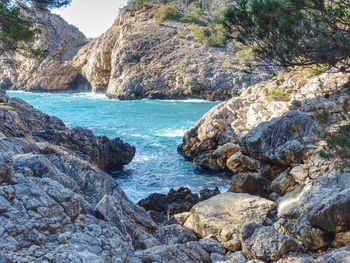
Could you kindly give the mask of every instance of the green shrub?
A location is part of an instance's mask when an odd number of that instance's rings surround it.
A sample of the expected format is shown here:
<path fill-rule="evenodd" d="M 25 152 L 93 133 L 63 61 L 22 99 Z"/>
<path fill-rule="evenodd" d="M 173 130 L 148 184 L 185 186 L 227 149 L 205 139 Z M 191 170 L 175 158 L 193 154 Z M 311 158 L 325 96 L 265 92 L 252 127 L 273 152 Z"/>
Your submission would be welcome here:
<path fill-rule="evenodd" d="M 225 44 L 225 38 L 217 31 L 213 29 L 208 29 L 210 28 L 194 25 L 192 25 L 192 29 L 194 40 L 198 42 L 209 46 L 218 47 L 223 47 Z"/>
<path fill-rule="evenodd" d="M 320 123 L 325 124 L 327 124 L 329 121 L 330 115 L 328 111 L 324 109 L 321 111 L 316 111 L 314 114 L 315 119 Z"/>
<path fill-rule="evenodd" d="M 196 25 L 192 25 L 191 27 L 194 39 L 196 41 L 200 43 L 204 43 L 204 41 L 207 37 L 205 27 L 198 26 Z"/>
<path fill-rule="evenodd" d="M 186 38 L 186 36 L 187 36 L 185 32 L 181 31 L 177 33 L 179 34 L 175 35 L 179 38 Z"/>
<path fill-rule="evenodd" d="M 210 33 L 210 34 L 204 42 L 204 44 L 209 45 L 207 46 L 218 47 L 223 47 L 225 44 L 225 40 L 224 38 L 219 32 L 215 31 L 213 32 Z"/>
<path fill-rule="evenodd" d="M 227 60 L 223 63 L 222 67 L 226 69 L 232 69 L 234 67 L 233 60 L 231 59 L 225 59 Z"/>
<path fill-rule="evenodd" d="M 243 49 L 237 52 L 236 51 L 236 56 L 240 63 L 246 66 L 251 67 L 252 63 L 254 59 L 255 58 L 253 49 L 248 47 L 248 48 Z"/>
<path fill-rule="evenodd" d="M 196 23 L 200 20 L 200 16 L 195 14 L 186 14 L 186 15 L 180 18 L 179 21 L 183 22 L 184 23 Z"/>
<path fill-rule="evenodd" d="M 195 8 L 191 8 L 190 7 L 189 12 L 192 13 L 196 14 L 200 16 L 204 14 L 204 11 L 205 9 L 197 7 L 193 7 Z"/>
<path fill-rule="evenodd" d="M 173 5 L 169 5 L 171 6 L 163 6 L 158 9 L 154 14 L 154 16 L 159 23 L 163 23 L 166 19 L 173 20 L 178 20 L 181 18 L 181 14 L 177 7 Z"/>
<path fill-rule="evenodd" d="M 272 100 L 276 101 L 277 100 L 281 100 L 283 98 L 284 94 L 284 90 L 277 88 L 275 89 L 270 89 L 268 92 L 268 99 L 272 101 Z"/>

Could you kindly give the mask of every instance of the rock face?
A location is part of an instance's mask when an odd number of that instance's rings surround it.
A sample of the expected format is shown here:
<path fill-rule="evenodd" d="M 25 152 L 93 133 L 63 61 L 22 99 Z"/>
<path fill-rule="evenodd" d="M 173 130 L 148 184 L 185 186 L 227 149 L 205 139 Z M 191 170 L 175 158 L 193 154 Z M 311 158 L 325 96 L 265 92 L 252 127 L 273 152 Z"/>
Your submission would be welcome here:
<path fill-rule="evenodd" d="M 349 109 L 350 99 L 349 85 L 350 79 L 348 74 L 333 74 L 327 73 L 316 75 L 305 72 L 294 71 L 277 75 L 274 80 L 251 87 L 244 91 L 242 95 L 219 105 L 208 113 L 190 130 L 185 134 L 183 143 L 179 148 L 180 152 L 203 168 L 215 170 L 228 170 L 232 172 L 232 184 L 229 191 L 237 193 L 248 193 L 257 196 L 262 196 L 276 203 L 277 207 L 263 224 L 255 222 L 239 227 L 241 247 L 246 258 L 267 262 L 347 262 L 349 258 L 348 253 L 350 225 L 349 216 L 349 162 L 348 157 L 325 158 L 321 151 L 328 145 L 334 150 L 335 144 L 329 138 L 344 141 L 338 145 L 342 151 L 346 151 L 350 134 L 347 129 L 350 121 Z M 206 202 L 199 203 L 192 210 L 184 225 L 200 232 L 209 228 L 200 222 L 205 218 L 211 218 L 208 224 L 217 226 L 217 232 L 225 228 L 218 224 L 222 217 L 218 212 L 216 216 L 206 216 L 220 203 L 216 201 L 209 207 L 199 212 L 195 209 Z M 226 225 L 235 221 L 233 214 Z M 220 207 L 219 211 L 226 211 Z"/>
<path fill-rule="evenodd" d="M 88 82 L 68 61 L 72 59 L 80 48 L 88 42 L 85 36 L 75 27 L 69 24 L 59 16 L 50 13 L 50 11 L 40 10 L 33 10 L 26 15 L 31 17 L 34 27 L 39 28 L 42 32 L 38 35 L 38 39 L 33 43 L 29 44 L 30 48 L 36 49 L 40 48 L 43 52 L 43 56 L 35 56 L 31 54 L 23 52 L 10 52 L 6 53 L 1 57 L 0 64 L 0 88 L 11 89 L 20 89 L 40 91 L 41 90 L 65 90 L 69 89 L 80 90 L 91 90 L 91 86 Z"/>
<path fill-rule="evenodd" d="M 348 81 L 348 74 L 325 74 L 315 75 L 314 73 L 295 70 L 289 73 L 280 73 L 271 81 L 257 84 L 243 91 L 241 95 L 231 99 L 216 106 L 201 118 L 196 125 L 185 133 L 182 144 L 178 149 L 179 153 L 202 168 L 215 171 L 230 170 L 236 173 L 242 166 L 252 171 L 259 170 L 259 165 L 253 158 L 286 165 L 300 156 L 278 156 L 284 152 L 288 152 L 288 148 L 297 148 L 302 152 L 301 148 L 312 141 L 312 131 L 317 125 L 310 117 L 315 111 L 334 107 L 336 94 L 330 99 L 322 98 L 326 94 L 334 92 L 337 88 L 345 85 Z M 256 126 L 277 117 L 281 117 L 283 113 L 287 113 L 284 118 Z M 241 140 L 251 129 L 257 127 L 254 131 Z M 253 159 L 248 159 L 247 150 Z M 286 112 L 291 110 L 298 110 L 298 112 Z M 254 145 L 261 149 L 253 149 Z M 339 108 L 332 111 L 340 111 Z"/>
<path fill-rule="evenodd" d="M 47 49 L 48 53 L 42 58 L 27 58 L 17 53 L 9 53 L 5 59 L 11 59 L 17 62 L 13 66 L 5 65 L 0 79 L 0 87 L 13 89 L 40 90 L 64 90 L 68 89 L 89 90 L 107 93 L 108 97 L 119 99 L 140 99 L 144 98 L 159 99 L 201 98 L 209 100 L 224 100 L 240 93 L 243 88 L 269 78 L 272 72 L 270 68 L 262 66 L 257 67 L 253 72 L 249 72 L 245 67 L 240 65 L 235 57 L 236 48 L 232 46 L 225 48 L 208 47 L 194 41 L 190 25 L 174 21 L 166 21 L 160 26 L 155 19 L 149 18 L 151 9 L 140 12 L 129 11 L 124 7 L 115 23 L 108 31 L 97 38 L 89 41 L 75 28 L 69 25 L 58 16 L 51 14 L 47 11 L 42 13 L 34 11 L 32 15 L 36 25 L 44 31 L 34 46 L 43 49 Z M 232 68 L 224 68 L 223 64 L 228 58 L 233 60 Z M 178 33 L 186 33 L 186 38 L 178 38 Z M 23 67 L 16 67 L 18 63 Z"/>
<path fill-rule="evenodd" d="M 150 11 L 135 13 L 123 9 L 117 21 L 107 32 L 83 47 L 71 62 L 91 84 L 94 90 L 106 91 L 108 97 L 119 99 L 137 99 L 148 98 L 153 99 L 176 98 L 202 98 L 210 100 L 220 100 L 229 98 L 233 95 L 240 93 L 241 89 L 269 77 L 267 73 L 271 72 L 268 68 L 260 67 L 251 73 L 245 73 L 243 68 L 235 61 L 234 48 L 219 48 L 207 47 L 193 41 L 190 26 L 181 22 L 166 21 L 161 26 L 153 19 L 149 18 Z M 227 59 L 233 59 L 235 64 L 232 69 L 224 69 L 222 65 Z M 182 31 L 187 35 L 184 39 L 176 36 Z"/>

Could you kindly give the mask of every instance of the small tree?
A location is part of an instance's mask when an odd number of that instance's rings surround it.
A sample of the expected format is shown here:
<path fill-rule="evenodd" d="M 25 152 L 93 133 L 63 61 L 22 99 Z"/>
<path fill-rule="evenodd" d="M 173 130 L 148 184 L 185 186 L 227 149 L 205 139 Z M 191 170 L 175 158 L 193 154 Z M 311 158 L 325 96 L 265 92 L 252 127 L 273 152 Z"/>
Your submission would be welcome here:
<path fill-rule="evenodd" d="M 295 66 L 327 65 L 327 68 L 333 67 L 340 71 L 350 71 L 350 64 L 348 59 L 350 54 L 350 0 L 237 0 L 237 4 L 226 9 L 222 23 L 226 30 L 228 37 L 235 39 L 247 46 L 253 48 L 256 56 L 268 62 L 280 65 L 284 67 Z"/>

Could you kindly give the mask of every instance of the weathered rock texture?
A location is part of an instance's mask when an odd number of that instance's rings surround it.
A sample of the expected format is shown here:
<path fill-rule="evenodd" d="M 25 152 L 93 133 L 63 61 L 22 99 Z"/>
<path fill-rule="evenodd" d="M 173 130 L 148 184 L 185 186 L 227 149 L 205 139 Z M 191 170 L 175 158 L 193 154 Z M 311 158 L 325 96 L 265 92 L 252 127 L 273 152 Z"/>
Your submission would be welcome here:
<path fill-rule="evenodd" d="M 274 80 L 251 87 L 244 91 L 242 95 L 219 105 L 208 113 L 190 130 L 185 134 L 183 143 L 179 148 L 180 152 L 203 168 L 215 170 L 227 170 L 232 172 L 231 192 L 259 195 L 271 200 L 277 204 L 276 210 L 271 212 L 270 221 L 261 226 L 254 222 L 241 228 L 240 243 L 247 259 L 258 259 L 269 262 L 345 262 L 349 260 L 348 250 L 350 225 L 349 198 L 349 161 L 346 157 L 325 159 L 319 154 L 329 137 L 329 133 L 337 135 L 338 140 L 344 140 L 339 149 L 346 151 L 350 135 L 348 129 L 350 122 L 350 79 L 348 74 L 323 73 L 316 76 L 305 70 L 304 72 L 295 71 L 277 75 Z M 206 229 L 201 222 L 206 217 L 196 210 L 196 205 L 191 211 L 193 219 L 188 218 L 184 225 L 193 229 L 198 233 Z M 206 220 L 212 223 L 218 221 L 223 217 L 218 215 Z M 313 251 L 326 250 L 332 247 L 341 248 L 318 254 Z M 218 201 L 205 211 L 210 211 L 218 207 Z M 303 250 L 307 254 L 289 253 L 287 252 Z M 237 198 L 233 198 L 232 203 L 240 203 Z M 232 215 L 228 223 L 236 221 Z M 343 131 L 343 139 L 339 134 L 339 130 Z M 278 91 L 279 96 L 273 96 Z"/>
<path fill-rule="evenodd" d="M 70 26 L 59 17 L 48 12 L 34 12 L 33 16 L 37 26 L 41 28 L 43 32 L 33 46 L 50 51 L 44 58 L 27 58 L 17 53 L 10 53 L 6 58 L 13 59 L 17 63 L 10 65 L 3 65 L 0 81 L 1 87 L 31 90 L 62 90 L 69 89 L 90 90 L 104 92 L 111 98 L 122 99 L 140 99 L 144 98 L 161 99 L 201 98 L 211 100 L 224 100 L 240 93 L 242 89 L 270 77 L 272 71 L 267 67 L 259 66 L 252 73 L 245 67 L 240 65 L 235 57 L 236 48 L 232 46 L 225 48 L 208 47 L 194 41 L 190 25 L 179 22 L 166 20 L 162 26 L 149 16 L 152 9 L 140 12 L 129 11 L 124 7 L 113 27 L 99 37 L 88 42 L 82 34 L 75 28 Z M 228 59 L 233 59 L 233 68 L 225 69 L 222 65 Z M 182 31 L 187 35 L 184 39 L 176 36 Z"/>
<path fill-rule="evenodd" d="M 0 58 L 0 88 L 11 89 L 20 89 L 40 91 L 41 90 L 65 90 L 69 89 L 80 90 L 91 90 L 91 86 L 74 67 L 69 62 L 76 54 L 81 47 L 88 42 L 85 36 L 75 27 L 69 24 L 59 16 L 50 13 L 50 11 L 40 10 L 34 10 L 27 14 L 32 19 L 34 27 L 39 28 L 42 32 L 38 35 L 38 39 L 28 45 L 29 48 L 36 49 L 40 48 L 44 52 L 43 56 L 35 56 L 29 52 L 20 51 L 18 52 L 7 52 Z"/>

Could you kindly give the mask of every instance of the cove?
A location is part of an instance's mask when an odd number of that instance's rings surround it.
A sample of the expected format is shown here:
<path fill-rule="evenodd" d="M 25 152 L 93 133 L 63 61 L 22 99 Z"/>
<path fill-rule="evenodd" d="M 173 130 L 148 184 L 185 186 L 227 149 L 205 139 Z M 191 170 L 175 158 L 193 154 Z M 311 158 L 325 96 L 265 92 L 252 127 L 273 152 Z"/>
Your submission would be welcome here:
<path fill-rule="evenodd" d="M 56 116 L 63 120 L 67 127 L 81 127 L 91 129 L 95 135 L 104 135 L 110 138 L 120 137 L 124 141 L 136 147 L 136 154 L 132 162 L 124 168 L 122 172 L 115 174 L 116 179 L 121 187 L 132 201 L 136 202 L 154 192 L 166 193 L 172 188 L 176 189 L 183 186 L 189 187 L 194 193 L 206 187 L 218 186 L 221 191 L 227 190 L 229 186 L 229 179 L 221 176 L 209 174 L 200 170 L 177 153 L 177 146 L 181 143 L 184 132 L 196 123 L 204 114 L 218 103 L 199 100 L 152 100 L 122 101 L 110 100 L 104 94 L 82 93 L 36 93 L 7 91 L 8 96 L 21 98 L 33 106 L 50 115 Z"/>

